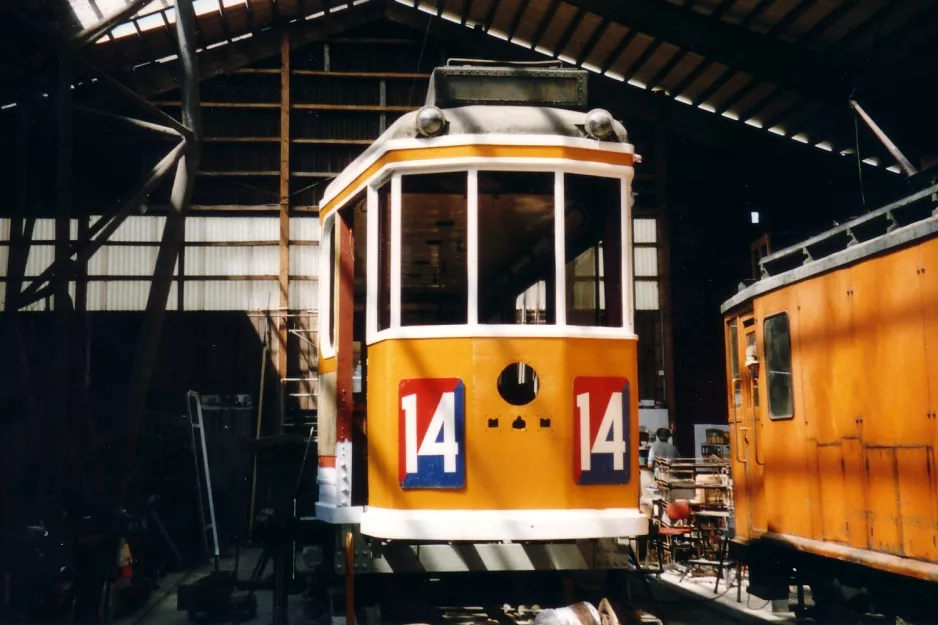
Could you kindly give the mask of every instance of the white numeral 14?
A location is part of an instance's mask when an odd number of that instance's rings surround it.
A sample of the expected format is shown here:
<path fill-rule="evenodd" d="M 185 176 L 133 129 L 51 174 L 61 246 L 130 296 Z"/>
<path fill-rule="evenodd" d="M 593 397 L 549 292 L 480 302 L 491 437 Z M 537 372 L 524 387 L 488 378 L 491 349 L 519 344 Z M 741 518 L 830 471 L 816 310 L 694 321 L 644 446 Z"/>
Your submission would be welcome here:
<path fill-rule="evenodd" d="M 456 440 L 455 411 L 455 392 L 442 393 L 441 399 L 434 412 L 425 437 L 418 445 L 417 434 L 417 394 L 405 395 L 400 401 L 405 414 L 405 468 L 407 473 L 418 473 L 418 456 L 443 456 L 443 469 L 445 473 L 455 473 L 459 447 Z M 442 441 L 438 443 L 438 439 L 442 430 Z"/>
<path fill-rule="evenodd" d="M 626 450 L 626 444 L 624 439 L 623 394 L 619 392 L 612 394 L 601 423 L 595 443 L 591 442 L 590 431 L 590 397 L 589 393 L 577 395 L 576 404 L 579 412 L 581 471 L 591 471 L 591 460 L 592 454 L 608 453 L 613 455 L 613 470 L 619 471 L 624 469 L 624 457 Z"/>

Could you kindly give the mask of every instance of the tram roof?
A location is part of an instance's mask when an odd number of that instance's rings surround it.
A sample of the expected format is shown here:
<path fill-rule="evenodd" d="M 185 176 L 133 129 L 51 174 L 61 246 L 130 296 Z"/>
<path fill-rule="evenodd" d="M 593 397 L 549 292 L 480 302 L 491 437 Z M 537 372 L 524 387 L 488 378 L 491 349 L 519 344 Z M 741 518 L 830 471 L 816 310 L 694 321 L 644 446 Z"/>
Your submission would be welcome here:
<path fill-rule="evenodd" d="M 359 169 L 376 155 L 387 149 L 389 142 L 409 139 L 425 142 L 428 147 L 448 138 L 460 137 L 505 136 L 552 136 L 592 140 L 583 128 L 587 112 L 547 107 L 503 105 L 470 105 L 443 109 L 448 124 L 445 132 L 435 138 L 424 138 L 418 134 L 415 123 L 418 111 L 412 111 L 400 117 L 360 155 L 347 167 L 346 171 Z M 628 144 L 628 134 L 622 122 L 615 121 L 613 128 L 615 139 L 602 142 L 609 143 Z M 330 183 L 325 192 L 325 197 L 331 197 L 344 184 L 340 178 Z"/>

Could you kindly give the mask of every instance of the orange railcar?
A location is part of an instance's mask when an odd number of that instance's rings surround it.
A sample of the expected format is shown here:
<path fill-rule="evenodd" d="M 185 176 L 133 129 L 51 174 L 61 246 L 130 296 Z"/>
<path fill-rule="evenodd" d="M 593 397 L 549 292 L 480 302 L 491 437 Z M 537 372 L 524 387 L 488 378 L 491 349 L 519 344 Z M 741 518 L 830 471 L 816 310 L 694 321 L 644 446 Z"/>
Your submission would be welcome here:
<path fill-rule="evenodd" d="M 936 187 L 932 187 L 761 260 L 763 277 L 723 304 L 725 331 L 736 536 L 747 548 L 753 591 L 767 598 L 786 598 L 793 570 L 798 581 L 818 584 L 835 578 L 850 585 L 867 587 L 877 605 L 910 604 L 900 591 L 927 588 L 933 597 L 938 574 L 938 477 L 935 456 L 938 433 L 938 216 L 934 215 Z"/>

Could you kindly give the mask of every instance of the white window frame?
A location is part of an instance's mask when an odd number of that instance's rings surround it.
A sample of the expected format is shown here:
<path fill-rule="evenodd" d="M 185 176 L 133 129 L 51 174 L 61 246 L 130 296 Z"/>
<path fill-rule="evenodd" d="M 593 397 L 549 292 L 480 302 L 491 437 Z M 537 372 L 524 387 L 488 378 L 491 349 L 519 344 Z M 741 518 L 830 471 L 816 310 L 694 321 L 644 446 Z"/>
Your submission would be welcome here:
<path fill-rule="evenodd" d="M 323 220 L 320 249 L 319 299 L 320 303 L 320 310 L 327 314 L 319 314 L 320 356 L 326 359 L 336 357 L 336 351 L 333 337 L 329 329 L 330 309 L 335 322 L 332 327 L 337 330 L 338 326 L 338 316 L 335 274 L 339 257 L 335 235 L 336 220 L 338 212 L 333 210 Z M 334 261 L 330 268 L 330 245 L 335 252 Z"/>
<path fill-rule="evenodd" d="M 573 337 L 634 339 L 634 303 L 631 291 L 634 281 L 631 254 L 631 191 L 632 167 L 599 163 L 553 159 L 491 158 L 461 159 L 391 163 L 375 175 L 367 184 L 367 227 L 369 251 L 367 268 L 366 345 L 390 339 L 415 338 L 525 337 Z M 555 324 L 483 324 L 478 321 L 478 171 L 522 171 L 554 174 L 555 274 L 555 298 L 556 320 Z M 401 175 L 465 172 L 467 176 L 467 245 L 468 311 L 466 324 L 430 326 L 401 326 Z M 566 325 L 566 278 L 564 216 L 564 177 L 567 173 L 618 179 L 621 184 L 621 224 L 622 326 L 614 327 Z M 378 331 L 378 189 L 390 180 L 390 286 L 391 304 L 389 328 Z M 336 206 L 326 218 L 333 217 L 341 206 Z M 323 357 L 328 357 L 323 341 Z"/>

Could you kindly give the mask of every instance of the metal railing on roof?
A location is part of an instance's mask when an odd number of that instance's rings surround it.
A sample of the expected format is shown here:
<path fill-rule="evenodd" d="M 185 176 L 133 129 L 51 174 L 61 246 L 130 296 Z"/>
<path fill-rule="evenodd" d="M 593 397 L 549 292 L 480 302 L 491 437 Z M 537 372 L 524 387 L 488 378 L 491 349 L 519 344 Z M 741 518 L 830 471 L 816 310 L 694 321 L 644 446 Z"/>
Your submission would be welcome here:
<path fill-rule="evenodd" d="M 767 265 L 797 254 L 803 254 L 805 265 L 840 250 L 829 251 L 817 257 L 811 254 L 811 248 L 823 242 L 831 242 L 840 235 L 846 235 L 846 244 L 842 249 L 862 242 L 856 237 L 856 230 L 859 226 L 871 223 L 879 219 L 885 219 L 887 228 L 877 236 L 891 232 L 900 226 L 893 212 L 912 206 L 920 204 L 922 200 L 929 199 L 931 203 L 936 205 L 931 215 L 938 215 L 938 184 L 933 184 L 927 188 L 839 225 L 825 232 L 761 258 L 759 262 L 762 279 L 770 276 Z"/>

